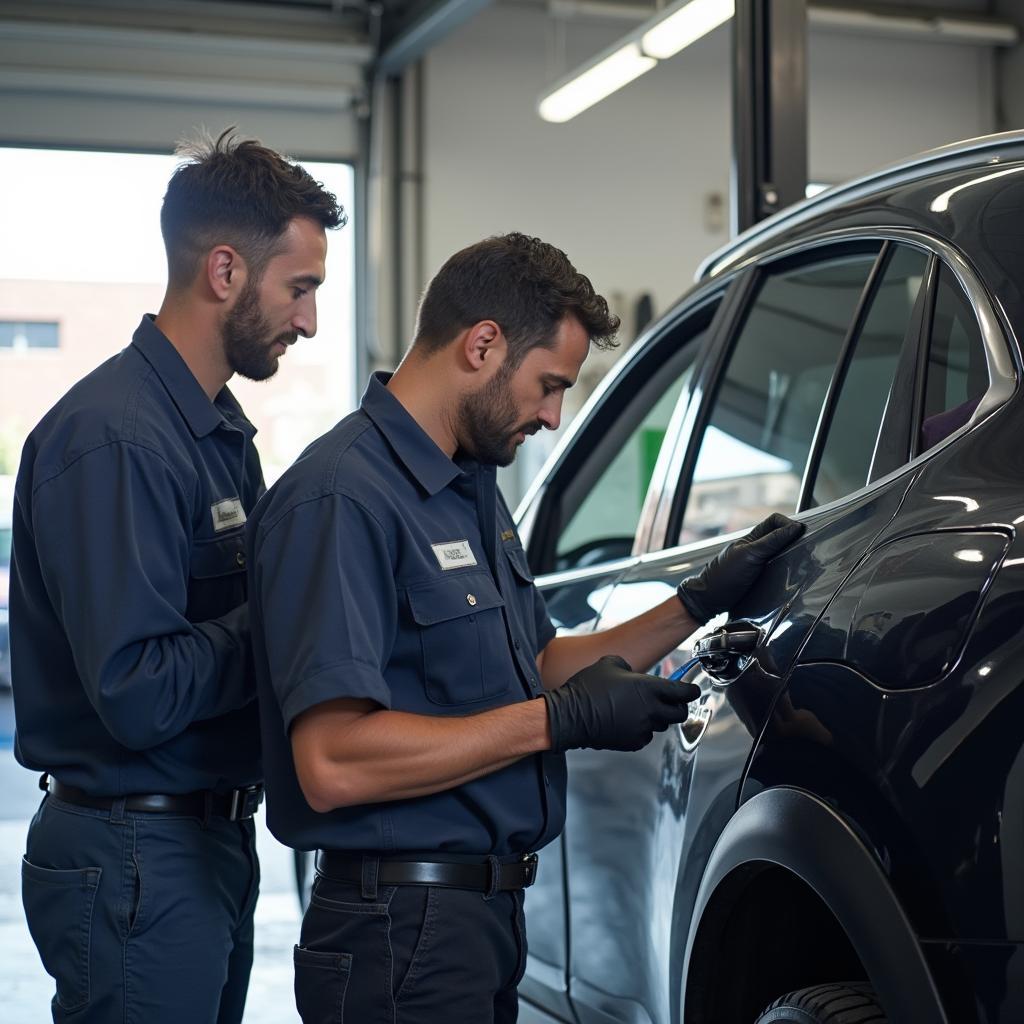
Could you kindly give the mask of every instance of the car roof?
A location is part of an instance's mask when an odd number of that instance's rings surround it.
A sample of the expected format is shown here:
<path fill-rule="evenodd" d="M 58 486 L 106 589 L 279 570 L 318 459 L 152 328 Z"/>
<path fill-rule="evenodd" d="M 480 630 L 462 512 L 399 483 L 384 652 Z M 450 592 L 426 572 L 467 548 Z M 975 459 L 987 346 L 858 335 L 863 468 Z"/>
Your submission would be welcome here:
<path fill-rule="evenodd" d="M 697 282 L 708 281 L 731 269 L 748 258 L 771 248 L 812 221 L 842 213 L 844 209 L 862 201 L 944 173 L 988 167 L 994 168 L 993 178 L 1004 165 L 1024 161 L 1024 131 L 1019 130 L 970 139 L 924 152 L 879 170 L 828 189 L 811 198 L 792 205 L 752 227 L 706 258 L 699 266 L 695 276 Z"/>

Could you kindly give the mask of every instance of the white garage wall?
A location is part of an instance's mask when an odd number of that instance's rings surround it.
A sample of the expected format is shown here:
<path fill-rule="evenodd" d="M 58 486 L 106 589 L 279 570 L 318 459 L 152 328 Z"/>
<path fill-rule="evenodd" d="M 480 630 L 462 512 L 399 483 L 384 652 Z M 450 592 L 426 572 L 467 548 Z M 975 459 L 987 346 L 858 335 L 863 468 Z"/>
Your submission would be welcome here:
<path fill-rule="evenodd" d="M 727 192 L 730 154 L 730 37 L 724 27 L 564 126 L 542 122 L 534 111 L 538 95 L 552 76 L 547 65 L 547 18 L 542 8 L 500 4 L 485 11 L 430 52 L 426 66 L 425 228 L 427 273 L 432 272 L 451 252 L 485 235 L 515 228 L 536 234 L 561 246 L 602 292 L 622 294 L 628 302 L 645 289 L 653 291 L 656 311 L 663 310 L 687 285 L 700 258 L 727 239 L 726 231 L 707 231 L 703 224 L 703 204 L 708 193 Z M 810 42 L 810 172 L 812 180 L 839 181 L 927 148 L 990 131 L 994 128 L 993 58 L 990 50 L 957 45 L 886 40 L 813 31 Z M 623 27 L 574 22 L 569 26 L 568 69 L 625 33 Z"/>
<path fill-rule="evenodd" d="M 547 124 L 536 115 L 536 100 L 546 84 L 624 35 L 623 24 L 571 23 L 564 67 L 549 67 L 548 19 L 542 7 L 498 3 L 456 32 L 427 55 L 425 73 L 424 179 L 425 271 L 428 276 L 453 252 L 485 235 L 518 229 L 560 245 L 624 319 L 622 339 L 631 341 L 635 299 L 650 291 L 658 315 L 688 288 L 700 259 L 728 240 L 728 187 L 731 149 L 730 36 L 724 27 L 563 126 Z M 811 180 L 835 183 L 922 150 L 994 130 L 994 58 L 990 49 L 815 32 L 810 35 L 809 167 Z M 526 442 L 514 466 L 500 472 L 502 488 L 513 507 L 557 439 L 545 432 Z M 568 394 L 562 422 L 567 422 L 616 355 L 600 353 L 588 359 L 579 387 Z M 705 224 L 705 202 L 713 193 L 724 199 L 724 223 L 715 228 Z"/>

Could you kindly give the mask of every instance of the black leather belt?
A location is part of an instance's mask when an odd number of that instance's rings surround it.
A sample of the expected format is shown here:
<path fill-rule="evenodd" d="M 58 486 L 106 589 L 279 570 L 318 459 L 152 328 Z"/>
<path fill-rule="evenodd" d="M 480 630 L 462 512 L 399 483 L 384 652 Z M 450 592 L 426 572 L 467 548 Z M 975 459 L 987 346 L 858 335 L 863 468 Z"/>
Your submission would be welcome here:
<path fill-rule="evenodd" d="M 376 882 L 381 885 L 400 885 L 404 884 L 436 886 L 487 892 L 518 890 L 532 885 L 536 878 L 537 854 L 528 854 L 515 861 L 500 863 L 496 859 L 473 862 L 434 862 L 393 859 L 380 859 L 376 874 Z M 364 856 L 325 850 L 317 853 L 316 868 L 319 874 L 333 881 L 361 883 L 364 877 Z"/>
<path fill-rule="evenodd" d="M 210 791 L 199 791 L 183 794 L 132 794 L 124 797 L 124 810 L 135 812 L 166 813 L 197 817 L 203 819 L 213 815 L 224 817 L 232 821 L 252 818 L 263 799 L 264 792 L 261 783 L 225 793 Z M 111 810 L 119 798 L 93 796 L 75 787 L 64 784 L 44 773 L 39 780 L 39 788 L 61 801 L 94 809 Z"/>

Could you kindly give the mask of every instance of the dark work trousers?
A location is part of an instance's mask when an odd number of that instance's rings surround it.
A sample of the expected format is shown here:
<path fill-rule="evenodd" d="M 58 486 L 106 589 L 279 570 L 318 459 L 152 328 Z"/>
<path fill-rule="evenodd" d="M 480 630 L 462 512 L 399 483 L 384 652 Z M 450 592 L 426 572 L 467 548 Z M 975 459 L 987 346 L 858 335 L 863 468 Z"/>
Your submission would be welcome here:
<path fill-rule="evenodd" d="M 260 880 L 252 820 L 233 822 L 212 815 L 206 823 L 195 817 L 127 812 L 117 805 L 110 811 L 79 807 L 46 795 L 30 826 L 22 869 L 22 894 L 29 929 L 48 973 L 56 979 L 56 994 L 51 1005 L 54 1021 L 63 1024 L 240 1024 L 253 955 L 253 915 Z"/>
<path fill-rule="evenodd" d="M 517 987 L 525 969 L 526 941 L 522 891 L 501 892 L 488 899 L 482 892 L 414 885 L 382 886 L 366 899 L 358 883 L 339 882 L 317 875 L 302 924 L 300 944 L 294 950 L 296 1004 L 303 1024 L 512 1024 L 518 1017 Z"/>

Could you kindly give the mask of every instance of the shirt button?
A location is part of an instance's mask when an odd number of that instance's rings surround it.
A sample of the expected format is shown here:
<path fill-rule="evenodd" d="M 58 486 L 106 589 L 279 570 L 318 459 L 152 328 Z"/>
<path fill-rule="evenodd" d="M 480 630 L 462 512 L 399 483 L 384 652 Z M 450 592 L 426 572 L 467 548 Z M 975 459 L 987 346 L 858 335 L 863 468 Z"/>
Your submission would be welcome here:
<path fill-rule="evenodd" d="M 236 553 L 236 563 L 240 566 L 244 566 L 246 563 L 246 557 L 244 552 L 240 551 Z"/>
<path fill-rule="evenodd" d="M 466 598 L 467 602 L 470 606 L 474 606 L 478 603 L 476 597 L 472 594 L 467 594 Z"/>
<path fill-rule="evenodd" d="M 545 773 L 544 778 L 545 785 L 550 785 L 550 783 L 549 776 Z"/>

